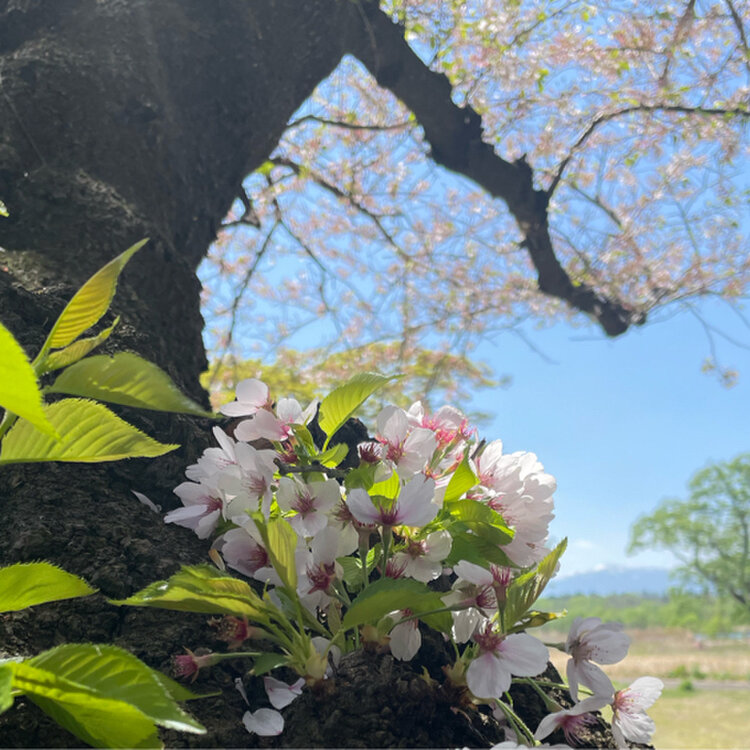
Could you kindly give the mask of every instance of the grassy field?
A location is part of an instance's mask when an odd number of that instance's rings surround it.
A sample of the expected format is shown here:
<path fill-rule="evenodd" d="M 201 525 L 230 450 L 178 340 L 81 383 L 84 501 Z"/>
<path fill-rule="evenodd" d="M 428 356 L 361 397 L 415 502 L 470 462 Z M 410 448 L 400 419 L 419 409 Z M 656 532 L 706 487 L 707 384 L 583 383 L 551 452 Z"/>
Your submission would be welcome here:
<path fill-rule="evenodd" d="M 750 642 L 720 639 L 698 642 L 687 630 L 654 628 L 646 630 L 629 630 L 632 641 L 628 656 L 621 663 L 603 667 L 618 688 L 625 687 L 635 678 L 646 675 L 660 677 L 667 686 L 662 696 L 648 713 L 656 723 L 655 746 L 661 750 L 672 748 L 750 748 Z M 568 656 L 551 648 L 551 659 L 564 676 Z M 548 642 L 564 640 L 566 634 L 545 629 L 541 637 Z"/>

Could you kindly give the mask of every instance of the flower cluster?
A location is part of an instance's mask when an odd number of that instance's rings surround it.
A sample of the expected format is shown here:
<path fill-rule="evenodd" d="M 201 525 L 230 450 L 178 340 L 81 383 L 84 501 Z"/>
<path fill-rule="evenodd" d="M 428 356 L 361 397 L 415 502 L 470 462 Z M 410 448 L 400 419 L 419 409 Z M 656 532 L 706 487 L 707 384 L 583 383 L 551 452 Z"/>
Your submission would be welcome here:
<path fill-rule="evenodd" d="M 575 622 L 565 648 L 571 656 L 568 679 L 574 700 L 581 684 L 594 693 L 571 709 L 559 710 L 544 719 L 533 735 L 504 699 L 514 678 L 532 678 L 546 670 L 548 647 L 525 631 L 555 618 L 531 608 L 557 567 L 565 542 L 550 551 L 546 545 L 556 483 L 533 453 L 504 453 L 501 441 L 483 443 L 460 410 L 448 405 L 429 415 L 419 402 L 407 410 L 388 405 L 378 414 L 375 436 L 353 445 L 336 442 L 337 433 L 365 398 L 388 379 L 371 373 L 356 377 L 305 409 L 294 399 L 273 400 L 266 384 L 252 378 L 237 385 L 237 400 L 221 408 L 225 415 L 240 418 L 231 435 L 216 426 L 213 430 L 218 446 L 207 449 L 175 490 L 184 506 L 168 513 L 164 520 L 193 529 L 200 538 L 212 538 L 212 559 L 223 570 L 226 566 L 257 582 L 261 597 L 246 587 L 245 608 L 219 622 L 219 629 L 234 650 L 247 640 L 270 641 L 279 653 L 268 668 L 287 666 L 301 677 L 291 686 L 267 675 L 266 688 L 272 707 L 245 714 L 245 727 L 259 734 L 279 734 L 284 726 L 279 712 L 307 686 L 328 678 L 339 655 L 374 640 L 400 660 L 410 661 L 420 651 L 423 626 L 433 628 L 455 643 L 456 662 L 445 674 L 474 703 L 485 703 L 508 719 L 519 741 L 532 743 L 560 726 L 571 739 L 592 710 L 612 704 L 619 740 L 645 736 L 650 726 L 638 713 L 653 700 L 653 684 L 640 682 L 616 694 L 610 681 L 593 662 L 609 664 L 625 656 L 627 640 L 618 627 L 589 619 Z M 216 584 L 218 573 L 195 569 L 189 587 L 193 598 Z M 190 674 L 211 660 L 205 656 L 195 666 L 182 656 L 182 674 Z"/>

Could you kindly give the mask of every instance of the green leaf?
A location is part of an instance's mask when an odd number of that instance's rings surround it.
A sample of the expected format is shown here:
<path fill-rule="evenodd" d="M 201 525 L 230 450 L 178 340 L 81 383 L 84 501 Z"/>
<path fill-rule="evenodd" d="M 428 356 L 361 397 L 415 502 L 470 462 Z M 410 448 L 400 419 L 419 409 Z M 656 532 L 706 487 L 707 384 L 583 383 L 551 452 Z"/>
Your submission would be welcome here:
<path fill-rule="evenodd" d="M 461 522 L 463 526 L 471 530 L 479 537 L 497 546 L 507 544 L 512 540 L 514 533 L 505 523 L 501 515 L 480 501 L 470 500 L 461 500 L 446 504 L 446 509 L 450 512 L 451 516 Z"/>
<path fill-rule="evenodd" d="M 4 438 L 0 455 L 0 464 L 28 462 L 55 461 L 99 462 L 135 457 L 155 457 L 175 449 L 178 445 L 160 443 L 118 417 L 102 404 L 79 399 L 65 399 L 43 408 L 46 416 L 62 438 L 58 441 L 42 433 L 27 422 L 17 422 Z"/>
<path fill-rule="evenodd" d="M 68 346 L 81 334 L 96 323 L 108 309 L 115 292 L 118 278 L 122 270 L 130 259 L 148 240 L 144 239 L 137 243 L 105 265 L 84 283 L 67 305 L 55 323 L 41 351 L 45 352 L 52 348 L 57 349 Z"/>
<path fill-rule="evenodd" d="M 49 353 L 43 360 L 39 368 L 39 375 L 66 367 L 76 362 L 84 357 L 91 351 L 108 339 L 119 321 L 119 315 L 110 327 L 105 329 L 95 336 L 78 340 L 63 349 Z"/>
<path fill-rule="evenodd" d="M 535 610 L 530 610 L 521 618 L 516 625 L 510 628 L 508 632 L 519 632 L 534 627 L 540 627 L 550 622 L 560 618 L 566 616 L 567 611 L 552 613 Z"/>
<path fill-rule="evenodd" d="M 284 584 L 292 591 L 296 590 L 297 576 L 295 561 L 295 554 L 298 538 L 296 533 L 289 523 L 282 518 L 272 518 L 266 522 L 260 513 L 254 513 L 253 518 L 261 535 L 270 561 Z"/>
<path fill-rule="evenodd" d="M 453 539 L 451 551 L 446 561 L 446 565 L 453 566 L 462 559 L 484 567 L 491 563 L 503 566 L 511 566 L 512 564 L 507 556 L 498 545 L 466 531 L 457 531 L 452 527 L 450 531 Z"/>
<path fill-rule="evenodd" d="M 166 581 L 157 581 L 124 600 L 109 600 L 114 605 L 145 606 L 175 610 L 211 614 L 229 614 L 248 617 L 258 620 L 265 620 L 266 607 L 260 598 L 247 583 L 231 576 L 227 576 L 207 565 L 184 567 Z"/>
<path fill-rule="evenodd" d="M 444 503 L 450 503 L 460 498 L 469 490 L 476 486 L 478 479 L 469 465 L 468 449 L 461 462 L 451 477 L 445 491 Z"/>
<path fill-rule="evenodd" d="M 347 490 L 351 490 L 357 488 L 361 488 L 367 490 L 373 485 L 376 468 L 375 465 L 362 462 L 360 466 L 348 472 L 344 480 L 344 485 Z"/>
<path fill-rule="evenodd" d="M 174 698 L 158 678 L 153 670 L 127 651 L 112 645 L 66 644 L 49 650 L 26 661 L 30 665 L 47 671 L 78 685 L 83 685 L 105 698 L 122 701 L 135 707 L 158 725 L 179 731 L 204 734 L 205 728 L 176 704 Z"/>
<path fill-rule="evenodd" d="M 321 429 L 328 437 L 325 445 L 335 433 L 362 404 L 367 398 L 393 378 L 374 373 L 359 373 L 342 385 L 336 388 L 321 401 L 319 413 L 319 425 Z"/>
<path fill-rule="evenodd" d="M 287 664 L 288 660 L 288 656 L 284 654 L 274 653 L 269 653 L 262 654 L 255 659 L 253 667 L 251 671 L 254 676 L 260 676 L 267 673 L 273 669 Z"/>
<path fill-rule="evenodd" d="M 0 664 L 0 714 L 7 710 L 13 704 L 12 683 L 13 672 L 9 666 Z"/>
<path fill-rule="evenodd" d="M 159 739 L 155 724 L 137 708 L 122 701 L 97 695 L 94 690 L 71 682 L 44 669 L 35 667 L 27 662 L 17 662 L 9 665 L 13 672 L 13 688 L 20 690 L 59 724 L 80 739 L 94 747 L 125 748 L 161 748 L 162 744 Z"/>
<path fill-rule="evenodd" d="M 346 630 L 365 623 L 373 623 L 389 612 L 402 609 L 409 609 L 413 612 L 426 611 L 444 606 L 440 598 L 440 592 L 433 592 L 425 584 L 410 578 L 393 579 L 389 578 L 381 578 L 370 585 L 357 596 L 343 618 L 342 625 Z"/>
<path fill-rule="evenodd" d="M 564 540 L 531 570 L 515 579 L 508 589 L 505 610 L 505 620 L 508 626 L 512 627 L 525 616 L 532 605 L 538 599 L 548 582 L 554 575 L 561 556 L 567 547 L 567 539 Z"/>
<path fill-rule="evenodd" d="M 102 355 L 91 356 L 68 367 L 57 378 L 49 391 L 81 396 L 138 408 L 191 414 L 211 417 L 215 416 L 184 395 L 180 391 L 167 374 L 154 364 L 133 353 L 121 352 L 112 356 Z"/>
<path fill-rule="evenodd" d="M 379 496 L 392 500 L 398 496 L 401 488 L 401 483 L 398 475 L 395 471 L 385 480 L 372 484 L 367 493 L 372 497 Z"/>
<path fill-rule="evenodd" d="M 328 467 L 335 467 L 345 459 L 348 454 L 349 448 L 345 443 L 339 443 L 323 452 L 315 459 L 322 465 Z"/>
<path fill-rule="evenodd" d="M 297 439 L 304 447 L 308 454 L 308 455 L 312 456 L 317 453 L 313 438 L 307 427 L 303 425 L 296 425 L 292 424 L 291 427 L 294 435 Z"/>
<path fill-rule="evenodd" d="M 12 413 L 26 420 L 44 433 L 52 437 L 57 437 L 54 427 L 49 422 L 43 410 L 42 395 L 37 382 L 37 376 L 24 351 L 10 331 L 0 323 L 0 406 Z"/>
<path fill-rule="evenodd" d="M 0 612 L 16 611 L 42 603 L 85 596 L 95 593 L 96 589 L 92 588 L 80 578 L 46 562 L 36 562 L 32 563 L 20 563 L 0 568 Z"/>

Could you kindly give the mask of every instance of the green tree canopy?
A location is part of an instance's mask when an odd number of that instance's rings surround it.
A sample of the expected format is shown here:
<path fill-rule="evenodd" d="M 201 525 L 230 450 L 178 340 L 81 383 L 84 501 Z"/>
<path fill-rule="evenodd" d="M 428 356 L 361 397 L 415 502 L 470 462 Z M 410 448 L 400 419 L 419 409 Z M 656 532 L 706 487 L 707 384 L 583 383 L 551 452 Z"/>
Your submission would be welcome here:
<path fill-rule="evenodd" d="M 714 464 L 697 473 L 689 483 L 690 496 L 687 500 L 665 499 L 652 514 L 639 518 L 633 526 L 628 551 L 632 553 L 645 549 L 661 548 L 671 551 L 683 564 L 677 571 L 685 581 L 700 580 L 707 583 L 720 594 L 727 594 L 744 606 L 750 608 L 750 453 L 739 455 L 732 461 Z"/>

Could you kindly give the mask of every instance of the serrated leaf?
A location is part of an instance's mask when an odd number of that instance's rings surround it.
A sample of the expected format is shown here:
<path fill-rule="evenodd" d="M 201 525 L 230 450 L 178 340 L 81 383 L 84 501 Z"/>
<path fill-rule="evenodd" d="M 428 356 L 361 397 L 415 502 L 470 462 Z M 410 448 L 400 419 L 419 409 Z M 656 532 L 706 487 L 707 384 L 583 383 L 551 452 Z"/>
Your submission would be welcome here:
<path fill-rule="evenodd" d="M 20 563 L 0 568 L 0 612 L 16 611 L 47 602 L 86 596 L 95 593 L 96 589 L 92 588 L 82 579 L 47 562 L 36 562 L 32 563 Z"/>
<path fill-rule="evenodd" d="M 320 454 L 316 459 L 321 465 L 328 467 L 335 467 L 347 457 L 349 450 L 348 446 L 343 443 L 339 443 Z"/>
<path fill-rule="evenodd" d="M 315 455 L 317 451 L 311 434 L 305 425 L 297 425 L 293 424 L 290 426 L 295 437 L 304 447 L 309 456 Z"/>
<path fill-rule="evenodd" d="M 444 503 L 450 503 L 459 499 L 468 491 L 477 485 L 478 479 L 469 464 L 468 449 L 461 462 L 451 477 L 445 491 Z"/>
<path fill-rule="evenodd" d="M 42 395 L 37 382 L 37 376 L 23 349 L 9 330 L 0 322 L 0 406 L 10 412 L 26 420 L 45 434 L 56 437 L 56 432 L 44 413 Z"/>
<path fill-rule="evenodd" d="M 284 665 L 288 663 L 288 656 L 283 654 L 273 653 L 268 652 L 261 655 L 255 658 L 253 667 L 251 671 L 254 676 L 260 676 L 267 673 L 273 669 Z"/>
<path fill-rule="evenodd" d="M 239 616 L 244 616 L 258 620 L 265 620 L 265 604 L 247 583 L 231 576 L 227 576 L 205 564 L 204 566 L 186 566 L 167 580 L 154 582 L 140 591 L 124 600 L 109 600 L 116 605 L 143 606 L 210 614 L 229 614 Z"/>
<path fill-rule="evenodd" d="M 65 348 L 50 353 L 46 356 L 41 364 L 39 372 L 42 374 L 66 367 L 78 361 L 109 338 L 119 321 L 119 315 L 110 327 L 105 329 L 95 336 L 77 340 Z"/>
<path fill-rule="evenodd" d="M 155 457 L 180 447 L 175 444 L 162 444 L 121 419 L 100 403 L 79 399 L 65 399 L 44 407 L 46 417 L 62 438 L 57 441 L 41 432 L 28 422 L 17 422 L 3 440 L 0 455 L 0 464 L 51 461 L 99 462 L 135 457 Z"/>
<path fill-rule="evenodd" d="M 137 243 L 105 265 L 84 283 L 67 305 L 55 323 L 41 351 L 45 352 L 52 348 L 57 349 L 68 346 L 81 334 L 96 323 L 108 309 L 115 292 L 119 275 L 129 260 L 148 240 L 144 239 Z"/>
<path fill-rule="evenodd" d="M 9 665 L 13 672 L 13 686 L 24 694 L 59 724 L 80 739 L 94 747 L 125 748 L 162 748 L 155 724 L 137 708 L 125 702 L 99 696 L 92 690 L 64 679 L 46 670 L 35 667 L 27 662 L 17 662 Z"/>
<path fill-rule="evenodd" d="M 342 623 L 343 628 L 347 629 L 366 623 L 373 623 L 391 611 L 409 609 L 413 612 L 426 611 L 444 606 L 440 599 L 440 593 L 431 591 L 425 584 L 410 578 L 393 579 L 389 578 L 382 578 L 371 584 L 358 595 L 344 616 Z"/>
<path fill-rule="evenodd" d="M 210 417 L 214 416 L 182 393 L 164 371 L 154 364 L 133 353 L 121 352 L 112 356 L 96 355 L 77 362 L 63 371 L 48 390 L 52 392 L 64 393 L 144 409 L 191 414 Z"/>
<path fill-rule="evenodd" d="M 102 697 L 122 701 L 136 708 L 158 725 L 179 731 L 204 734 L 206 730 L 200 723 L 180 708 L 163 684 L 155 675 L 153 670 L 127 651 L 113 645 L 67 644 L 49 650 L 27 660 L 25 662 L 78 685 L 83 685 Z"/>
<path fill-rule="evenodd" d="M 0 665 L 0 714 L 7 710 L 13 704 L 12 683 L 12 679 L 13 673 L 10 667 L 6 665 Z"/>
<path fill-rule="evenodd" d="M 515 579 L 508 588 L 505 609 L 505 620 L 508 626 L 512 626 L 522 618 L 541 594 L 549 581 L 554 575 L 560 558 L 567 546 L 567 539 L 564 539 L 542 560 L 531 570 Z"/>
<path fill-rule="evenodd" d="M 479 537 L 488 541 L 497 546 L 507 544 L 512 540 L 514 533 L 505 523 L 501 515 L 480 501 L 466 499 L 452 502 L 445 505 L 451 516 L 461 522 L 466 528 L 470 529 Z"/>
<path fill-rule="evenodd" d="M 319 427 L 327 435 L 326 446 L 331 437 L 362 404 L 367 398 L 393 378 L 374 373 L 359 373 L 342 385 L 336 388 L 322 400 L 319 410 Z"/>

